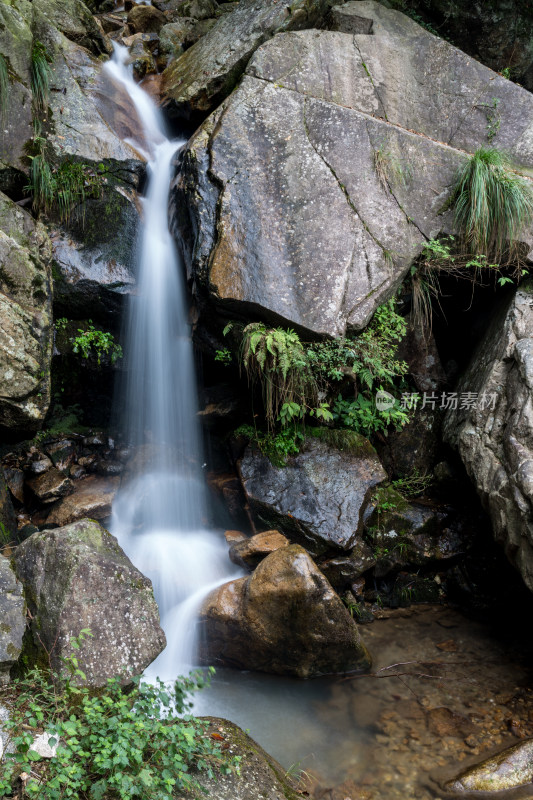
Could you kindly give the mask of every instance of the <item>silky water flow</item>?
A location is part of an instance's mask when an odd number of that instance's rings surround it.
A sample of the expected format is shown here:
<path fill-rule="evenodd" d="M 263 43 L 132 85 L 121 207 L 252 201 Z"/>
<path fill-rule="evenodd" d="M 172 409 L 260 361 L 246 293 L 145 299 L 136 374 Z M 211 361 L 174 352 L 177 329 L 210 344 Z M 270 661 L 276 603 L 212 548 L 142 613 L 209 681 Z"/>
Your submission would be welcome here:
<path fill-rule="evenodd" d="M 188 672 L 195 663 L 195 620 L 202 600 L 210 590 L 236 576 L 237 568 L 231 565 L 222 533 L 206 528 L 208 500 L 201 467 L 202 451 L 196 415 L 195 374 L 181 265 L 168 225 L 168 198 L 174 158 L 185 142 L 168 138 L 162 114 L 149 97 L 134 81 L 126 48 L 115 45 L 114 57 L 105 67 L 107 79 L 127 92 L 135 107 L 142 129 L 142 139 L 131 142 L 148 160 L 148 187 L 142 202 L 142 227 L 139 235 L 136 291 L 129 301 L 125 342 L 126 388 L 124 394 L 125 433 L 133 454 L 128 470 L 129 477 L 114 503 L 112 529 L 122 547 L 140 571 L 151 579 L 168 643 L 165 650 L 147 671 L 147 677 L 171 680 Z"/>

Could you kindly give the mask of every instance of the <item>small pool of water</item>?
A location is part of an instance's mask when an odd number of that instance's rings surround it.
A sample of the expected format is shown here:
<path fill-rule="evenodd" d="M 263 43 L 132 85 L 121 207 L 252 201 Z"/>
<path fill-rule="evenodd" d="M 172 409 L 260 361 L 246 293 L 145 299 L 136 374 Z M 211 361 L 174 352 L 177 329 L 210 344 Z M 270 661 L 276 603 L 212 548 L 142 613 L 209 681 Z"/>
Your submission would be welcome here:
<path fill-rule="evenodd" d="M 383 612 L 383 618 L 361 628 L 362 635 L 374 658 L 374 675 L 348 678 L 327 678 L 304 682 L 254 673 L 219 669 L 210 688 L 198 695 L 194 713 L 225 717 L 239 724 L 292 774 L 301 771 L 302 781 L 316 800 L 434 800 L 440 796 L 437 780 L 443 770 L 457 771 L 493 751 L 533 735 L 533 694 L 530 688 L 532 646 L 525 626 L 519 638 L 508 630 L 495 630 L 446 607 L 414 606 L 409 609 Z"/>

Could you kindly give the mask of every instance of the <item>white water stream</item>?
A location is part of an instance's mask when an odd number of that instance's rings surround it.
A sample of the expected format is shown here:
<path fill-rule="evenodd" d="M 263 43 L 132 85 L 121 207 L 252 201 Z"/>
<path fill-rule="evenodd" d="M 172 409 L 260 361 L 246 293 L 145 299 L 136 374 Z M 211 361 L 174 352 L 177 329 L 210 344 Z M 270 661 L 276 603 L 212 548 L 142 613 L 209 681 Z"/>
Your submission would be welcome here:
<path fill-rule="evenodd" d="M 126 436 L 133 449 L 131 476 L 114 502 L 112 531 L 135 565 L 152 580 L 168 644 L 166 649 L 149 668 L 148 676 L 170 680 L 189 671 L 195 662 L 195 619 L 202 600 L 210 590 L 234 577 L 237 571 L 228 560 L 227 547 L 221 532 L 206 529 L 208 499 L 201 469 L 202 453 L 196 414 L 196 383 L 181 265 L 168 225 L 168 198 L 174 158 L 184 141 L 168 139 L 162 114 L 146 93 L 134 82 L 126 48 L 116 45 L 114 57 L 105 67 L 106 77 L 129 94 L 141 123 L 143 140 L 130 142 L 148 159 L 148 189 L 142 202 L 143 220 L 139 238 L 137 273 L 137 291 L 129 303 L 125 344 L 125 364 L 127 379 L 123 411 Z"/>

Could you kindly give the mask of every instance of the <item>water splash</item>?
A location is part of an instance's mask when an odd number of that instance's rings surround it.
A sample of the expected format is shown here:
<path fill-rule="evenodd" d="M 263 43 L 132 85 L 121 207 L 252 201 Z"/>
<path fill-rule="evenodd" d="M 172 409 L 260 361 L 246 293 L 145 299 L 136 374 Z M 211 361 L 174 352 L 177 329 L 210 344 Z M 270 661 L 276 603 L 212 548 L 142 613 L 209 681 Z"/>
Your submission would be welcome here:
<path fill-rule="evenodd" d="M 171 680 L 189 670 L 194 663 L 195 645 L 195 618 L 203 598 L 210 590 L 234 577 L 235 569 L 228 560 L 226 546 L 220 533 L 206 529 L 208 499 L 201 469 L 202 453 L 196 416 L 195 375 L 181 265 L 168 225 L 168 194 L 175 156 L 185 142 L 168 139 L 162 114 L 145 92 L 134 82 L 126 48 L 115 45 L 114 59 L 105 66 L 106 77 L 128 93 L 138 115 L 142 137 L 130 144 L 146 154 L 148 161 L 148 189 L 142 202 L 143 220 L 140 236 L 137 270 L 137 291 L 129 302 L 125 343 L 125 364 L 126 382 L 123 413 L 126 435 L 134 454 L 125 483 L 114 504 L 112 530 L 135 565 L 152 580 L 168 644 L 166 649 L 151 667 L 149 675 Z"/>

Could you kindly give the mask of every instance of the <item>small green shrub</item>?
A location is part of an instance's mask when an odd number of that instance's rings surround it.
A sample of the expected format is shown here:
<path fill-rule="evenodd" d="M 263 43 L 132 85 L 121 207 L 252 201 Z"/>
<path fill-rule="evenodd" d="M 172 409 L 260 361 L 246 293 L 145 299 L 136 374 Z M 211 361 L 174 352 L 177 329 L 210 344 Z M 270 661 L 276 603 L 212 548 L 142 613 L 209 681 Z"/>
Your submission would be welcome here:
<path fill-rule="evenodd" d="M 190 707 L 189 694 L 207 683 L 201 673 L 177 680 L 171 690 L 159 679 L 154 686 L 134 679 L 132 688 L 125 692 L 118 679 L 108 680 L 107 685 L 95 693 L 88 688 L 76 657 L 72 655 L 65 660 L 64 675 L 55 674 L 51 683 L 49 673 L 35 668 L 3 690 L 17 696 L 8 722 L 2 723 L 11 740 L 13 753 L 4 753 L 0 758 L 0 797 L 11 797 L 17 776 L 21 776 L 24 797 L 46 800 L 128 800 L 133 797 L 149 800 L 171 800 L 179 790 L 202 794 L 201 773 L 209 775 L 238 769 L 238 759 L 225 759 L 219 746 L 206 732 L 207 722 L 184 715 Z M 43 761 L 32 748 L 34 738 L 40 731 L 51 735 L 50 746 L 58 745 L 57 756 Z M 80 643 L 91 631 L 83 630 L 78 638 L 71 641 L 74 649 L 79 649 Z"/>
<path fill-rule="evenodd" d="M 68 158 L 58 166 L 51 164 L 48 158 L 47 140 L 42 136 L 34 135 L 32 145 L 33 153 L 29 153 L 30 165 L 30 182 L 25 188 L 33 197 L 33 208 L 38 213 L 43 212 L 56 217 L 60 222 L 68 223 L 76 207 L 80 208 L 80 220 L 84 223 L 84 204 L 87 199 L 101 196 L 106 179 L 100 170 L 96 170 L 86 164 Z"/>
<path fill-rule="evenodd" d="M 269 459 L 274 466 L 281 467 L 286 466 L 288 457 L 292 455 L 297 455 L 304 441 L 304 436 L 303 432 L 299 427 L 295 426 L 291 428 L 286 427 L 276 434 L 269 432 L 262 432 L 249 425 L 243 425 L 234 431 L 234 435 L 239 436 L 243 436 L 249 439 L 250 443 Z"/>
<path fill-rule="evenodd" d="M 47 109 L 49 93 L 51 72 L 50 66 L 52 59 L 45 45 L 41 42 L 36 40 L 33 44 L 31 56 L 31 83 L 34 106 L 37 113 L 45 113 Z"/>
<path fill-rule="evenodd" d="M 480 148 L 465 162 L 458 174 L 452 196 L 456 224 L 462 235 L 466 252 L 485 255 L 487 259 L 500 265 L 511 262 L 518 257 L 517 243 L 523 230 L 533 223 L 533 183 L 516 173 L 513 169 L 507 156 L 495 148 Z"/>
<path fill-rule="evenodd" d="M 98 366 L 101 366 L 101 360 L 104 355 L 109 356 L 113 365 L 123 354 L 122 347 L 116 343 L 112 333 L 103 331 L 96 329 L 90 320 L 86 330 L 78 329 L 78 336 L 71 338 L 73 353 L 81 355 L 82 358 L 87 359 L 91 356 L 96 356 Z"/>
<path fill-rule="evenodd" d="M 374 153 L 373 157 L 375 170 L 379 180 L 384 189 L 388 189 L 393 186 L 406 186 L 409 182 L 411 178 L 411 168 L 403 163 L 384 143 Z"/>

